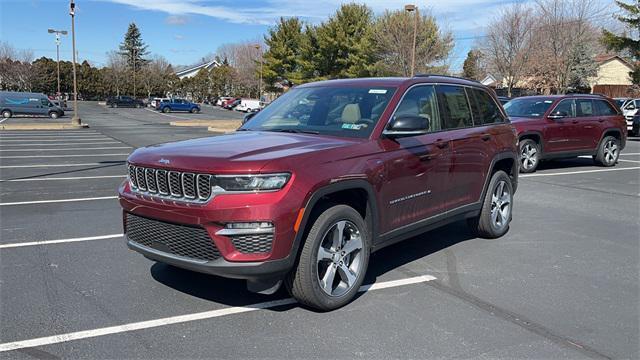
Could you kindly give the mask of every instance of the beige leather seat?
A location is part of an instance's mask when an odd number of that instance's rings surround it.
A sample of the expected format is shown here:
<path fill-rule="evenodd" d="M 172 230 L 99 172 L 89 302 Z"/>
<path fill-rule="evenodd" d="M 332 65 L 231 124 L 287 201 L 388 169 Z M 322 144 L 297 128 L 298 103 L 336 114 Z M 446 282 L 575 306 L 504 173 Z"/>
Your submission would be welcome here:
<path fill-rule="evenodd" d="M 360 108 L 358 104 L 347 104 L 342 111 L 341 120 L 344 123 L 354 124 L 360 122 L 361 118 L 361 113 Z"/>

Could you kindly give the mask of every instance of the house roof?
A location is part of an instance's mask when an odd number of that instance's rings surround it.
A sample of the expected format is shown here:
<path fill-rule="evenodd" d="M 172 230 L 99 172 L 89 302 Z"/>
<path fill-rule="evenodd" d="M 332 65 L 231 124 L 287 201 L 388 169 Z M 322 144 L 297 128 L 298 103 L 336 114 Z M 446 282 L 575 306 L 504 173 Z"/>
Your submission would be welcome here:
<path fill-rule="evenodd" d="M 622 57 L 618 55 L 612 54 L 600 54 L 595 57 L 595 61 L 600 65 L 602 65 L 609 62 L 614 60 L 618 60 L 625 65 L 631 69 L 633 69 L 633 65 Z"/>
<path fill-rule="evenodd" d="M 220 65 L 216 60 L 212 60 L 212 61 L 204 63 L 184 69 L 176 72 L 176 75 L 179 77 L 188 74 L 192 72 L 195 72 L 203 68 L 207 68 L 208 69 L 213 67 L 220 66 Z"/>

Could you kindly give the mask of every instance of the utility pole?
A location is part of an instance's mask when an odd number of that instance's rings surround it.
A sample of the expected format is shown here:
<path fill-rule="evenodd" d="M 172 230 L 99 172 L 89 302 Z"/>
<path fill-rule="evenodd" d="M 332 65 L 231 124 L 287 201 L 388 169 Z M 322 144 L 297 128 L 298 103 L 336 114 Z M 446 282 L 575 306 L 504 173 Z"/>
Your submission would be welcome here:
<path fill-rule="evenodd" d="M 418 14 L 418 8 L 416 5 L 410 4 L 409 5 L 405 5 L 405 11 L 410 12 L 415 12 L 414 17 L 414 23 L 413 44 L 412 51 L 411 72 L 411 76 L 412 78 L 415 74 L 415 61 L 416 51 L 417 29 L 417 24 L 419 15 Z"/>
<path fill-rule="evenodd" d="M 52 28 L 48 29 L 48 33 L 54 33 L 56 37 L 56 41 L 55 39 L 56 44 L 57 62 L 57 90 L 56 97 L 59 101 L 60 99 L 61 92 L 60 75 L 60 64 L 59 53 L 60 43 L 61 45 L 60 35 L 66 35 L 69 33 L 65 30 L 59 30 L 51 29 Z"/>
<path fill-rule="evenodd" d="M 74 101 L 74 114 L 72 118 L 72 124 L 77 125 L 81 125 L 81 119 L 79 115 L 78 103 L 77 100 L 78 96 L 77 87 L 76 62 L 75 36 L 75 5 L 74 0 L 70 0 L 70 9 L 71 23 L 72 41 L 73 63 L 72 61 L 73 69 L 73 79 Z"/>

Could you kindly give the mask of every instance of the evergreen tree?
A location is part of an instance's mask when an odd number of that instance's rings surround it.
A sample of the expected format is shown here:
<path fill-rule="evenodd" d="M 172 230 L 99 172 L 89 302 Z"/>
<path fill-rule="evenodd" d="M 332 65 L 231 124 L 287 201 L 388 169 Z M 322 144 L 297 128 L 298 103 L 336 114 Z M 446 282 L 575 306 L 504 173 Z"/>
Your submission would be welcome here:
<path fill-rule="evenodd" d="M 628 51 L 629 54 L 635 62 L 634 64 L 635 70 L 630 73 L 634 84 L 640 85 L 640 40 L 636 40 L 630 37 L 617 35 L 607 30 L 604 30 L 602 42 L 611 50 L 620 51 Z M 620 1 L 616 1 L 617 5 L 626 13 L 624 16 L 616 16 L 618 20 L 622 22 L 631 29 L 636 32 L 640 32 L 640 0 L 635 0 L 635 2 L 628 4 Z"/>
<path fill-rule="evenodd" d="M 273 86 L 276 82 L 289 81 L 295 83 L 299 83 L 303 80 L 301 55 L 303 40 L 302 22 L 296 17 L 286 19 L 281 17 L 280 21 L 274 28 L 270 29 L 268 35 L 265 36 L 265 43 L 268 49 L 263 56 L 264 61 L 263 70 L 263 77 L 266 84 Z"/>
<path fill-rule="evenodd" d="M 147 50 L 148 46 L 143 42 L 141 34 L 137 26 L 132 22 L 129 26 L 124 38 L 124 40 L 120 45 L 120 50 L 119 54 L 126 59 L 128 67 L 133 68 L 135 64 L 136 69 L 142 68 L 148 61 L 145 57 L 150 53 Z"/>
<path fill-rule="evenodd" d="M 482 75 L 480 67 L 480 59 L 481 55 L 480 51 L 471 49 L 468 53 L 466 58 L 463 64 L 463 77 L 475 80 L 479 80 Z"/>

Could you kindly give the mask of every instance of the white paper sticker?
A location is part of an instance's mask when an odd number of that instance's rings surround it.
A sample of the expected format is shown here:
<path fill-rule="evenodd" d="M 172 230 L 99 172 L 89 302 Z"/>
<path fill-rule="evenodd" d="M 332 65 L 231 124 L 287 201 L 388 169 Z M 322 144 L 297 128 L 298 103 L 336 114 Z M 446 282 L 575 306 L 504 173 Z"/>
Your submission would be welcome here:
<path fill-rule="evenodd" d="M 369 92 L 371 94 L 386 94 L 387 92 L 387 90 L 385 89 L 370 89 Z"/>

